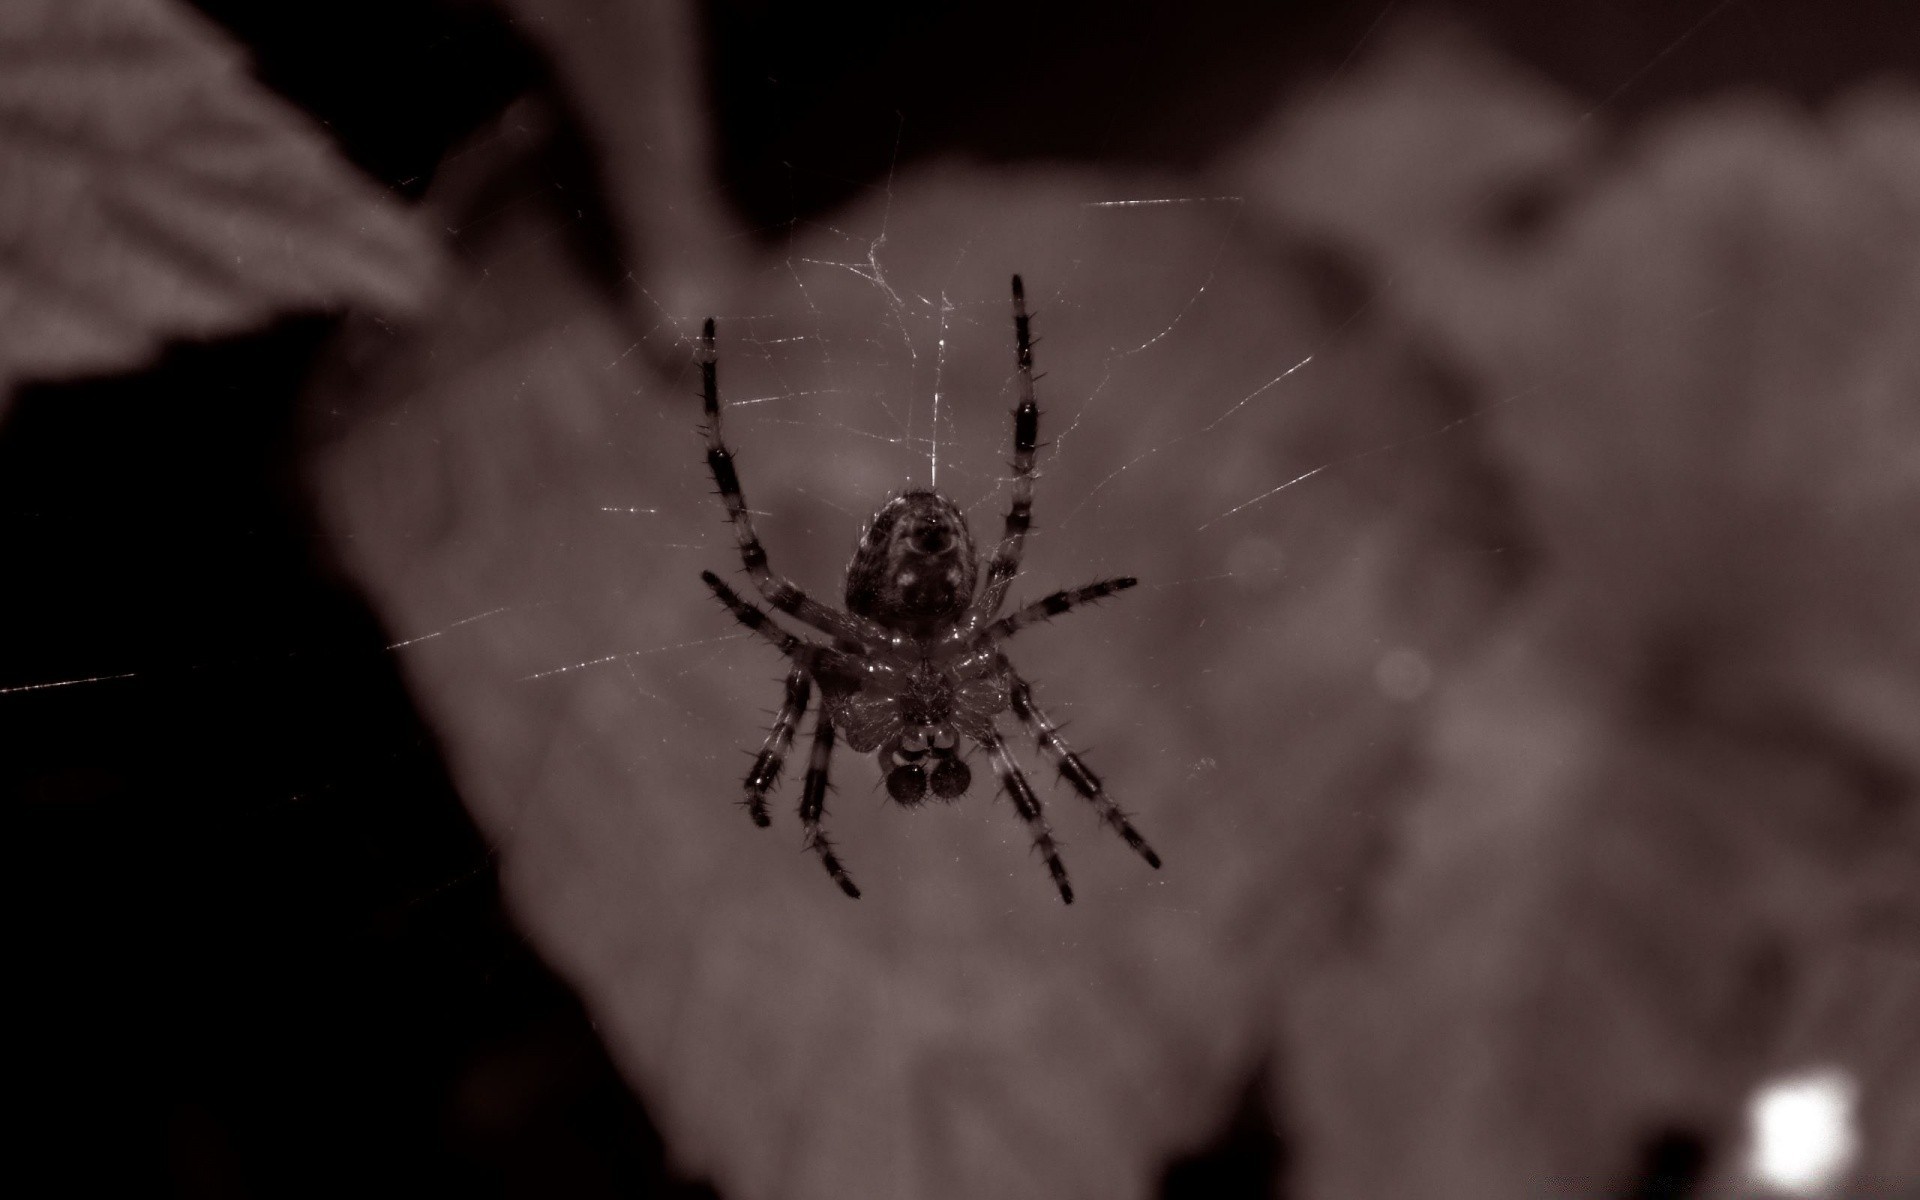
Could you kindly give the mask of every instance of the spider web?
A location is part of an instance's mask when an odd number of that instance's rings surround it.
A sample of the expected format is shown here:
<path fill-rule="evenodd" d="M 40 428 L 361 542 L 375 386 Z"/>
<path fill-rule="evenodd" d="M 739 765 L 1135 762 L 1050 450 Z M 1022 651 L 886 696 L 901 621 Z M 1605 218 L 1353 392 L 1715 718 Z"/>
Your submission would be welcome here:
<path fill-rule="evenodd" d="M 840 602 L 842 572 L 863 522 L 888 496 L 909 488 L 936 487 L 963 506 L 983 558 L 997 538 L 1009 493 L 1014 372 L 1008 276 L 1024 272 L 1035 323 L 1043 418 L 1035 523 L 1009 609 L 1044 592 L 1119 574 L 1138 574 L 1183 535 L 1152 512 L 1157 497 L 1213 470 L 1238 414 L 1256 405 L 1279 404 L 1312 357 L 1296 335 L 1290 359 L 1268 374 L 1269 355 L 1234 351 L 1200 387 L 1237 392 L 1197 424 L 1190 369 L 1197 348 L 1212 355 L 1210 291 L 1235 237 L 1242 201 L 1235 197 L 1138 196 L 1132 181 L 1091 172 L 1044 174 L 1035 180 L 937 167 L 883 184 L 869 203 L 789 231 L 788 247 L 743 310 L 719 311 L 719 356 L 726 429 L 759 530 L 776 568 L 828 603 Z M 678 475 L 648 482 L 674 492 L 638 491 L 602 506 L 615 521 L 633 512 L 641 523 L 694 512 L 696 528 L 669 534 L 686 578 L 705 568 L 736 571 L 738 552 L 710 497 L 697 440 L 689 438 Z M 1056 708 L 1079 711 L 1068 679 L 1092 660 L 1127 661 L 1133 653 L 1112 641 L 1111 627 L 1138 630 L 1142 618 L 1123 600 L 1023 636 L 1015 656 L 1032 663 Z M 1274 558 L 1243 530 L 1206 533 L 1206 524 L 1232 515 L 1224 503 L 1205 519 L 1186 521 L 1213 565 L 1148 571 L 1144 587 L 1163 593 L 1277 575 Z M 700 667 L 733 673 L 744 713 L 764 708 L 769 694 L 765 655 L 714 649 Z M 838 778 L 856 796 L 871 789 L 878 773 L 868 763 L 842 755 Z M 1111 682 L 1123 695 L 1144 685 L 1121 674 Z M 1021 240 L 1051 244 L 1025 254 L 1009 247 Z M 1023 835 L 1016 825 L 1003 832 L 1016 851 Z M 1136 243 L 1131 255 L 1116 260 L 1115 243 Z M 723 754 L 716 771 L 738 766 Z"/>

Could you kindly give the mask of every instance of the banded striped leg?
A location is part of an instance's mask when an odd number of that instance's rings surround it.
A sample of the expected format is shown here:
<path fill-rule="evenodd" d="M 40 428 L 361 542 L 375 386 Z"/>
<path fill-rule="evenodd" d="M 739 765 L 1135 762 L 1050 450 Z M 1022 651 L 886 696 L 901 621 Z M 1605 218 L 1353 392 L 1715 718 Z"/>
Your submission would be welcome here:
<path fill-rule="evenodd" d="M 1101 781 L 1066 744 L 1055 724 L 1033 703 L 1030 685 L 1009 667 L 1008 674 L 1012 680 L 1011 705 L 1016 715 L 1035 735 L 1039 746 L 1055 761 L 1062 776 L 1086 799 L 1093 804 L 1101 821 L 1118 834 L 1154 869 L 1161 868 L 1161 860 L 1129 821 L 1126 815 L 1106 793 Z"/>
<path fill-rule="evenodd" d="M 739 544 L 742 561 L 757 590 L 771 607 L 838 638 L 858 644 L 885 645 L 889 637 L 879 626 L 860 617 L 833 609 L 812 599 L 790 581 L 770 571 L 765 551 L 756 535 L 737 476 L 732 453 L 722 438 L 715 345 L 715 321 L 709 317 L 704 324 L 699 352 L 708 445 L 707 463 L 726 507 Z"/>
<path fill-rule="evenodd" d="M 820 827 L 829 780 L 828 771 L 834 743 L 834 730 L 823 711 L 817 714 L 812 748 L 804 783 L 800 814 L 808 848 L 818 853 L 827 871 L 847 896 L 858 899 L 861 893 L 837 859 L 831 843 Z"/>
<path fill-rule="evenodd" d="M 745 782 L 745 804 L 754 823 L 763 829 L 770 824 L 766 806 L 766 795 L 778 782 L 798 723 L 806 708 L 810 694 L 810 680 L 804 668 L 797 664 L 787 675 L 785 700 Z"/>
<path fill-rule="evenodd" d="M 987 578 L 972 607 L 967 627 L 976 629 L 997 612 L 1020 565 L 1025 537 L 1031 525 L 1032 483 L 1039 411 L 1035 400 L 1030 325 L 1021 277 L 1015 274 L 1012 280 L 1012 298 L 1016 337 L 1016 357 L 1020 380 L 1020 399 L 1014 415 L 1013 498 L 1005 519 L 1004 531 L 988 567 Z"/>
<path fill-rule="evenodd" d="M 815 644 L 789 633 L 772 620 L 766 613 L 744 600 L 711 571 L 702 571 L 702 578 L 738 621 L 776 646 L 783 654 L 798 661 L 810 661 L 809 651 L 819 649 Z"/>
<path fill-rule="evenodd" d="M 995 770 L 1004 789 L 1013 802 L 1017 812 L 1033 832 L 1034 845 L 1042 855 L 1064 903 L 1073 903 L 1073 892 L 1050 829 L 1045 820 L 1037 795 L 1003 740 L 996 732 L 980 743 L 989 753 Z"/>
<path fill-rule="evenodd" d="M 1119 577 L 1072 589 L 1058 591 L 988 625 L 976 638 L 977 644 L 988 645 L 1009 637 L 1030 625 L 1064 614 L 1077 607 L 1095 602 L 1135 586 L 1138 581 L 1132 577 Z"/>

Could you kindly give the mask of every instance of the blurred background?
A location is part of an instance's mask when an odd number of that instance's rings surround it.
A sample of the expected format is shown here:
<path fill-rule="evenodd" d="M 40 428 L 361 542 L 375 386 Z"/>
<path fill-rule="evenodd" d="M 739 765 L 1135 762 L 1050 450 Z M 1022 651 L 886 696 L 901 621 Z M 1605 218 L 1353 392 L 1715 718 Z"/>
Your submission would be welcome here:
<path fill-rule="evenodd" d="M 1920 1195 L 1920 707 L 1914 524 L 1920 488 L 1920 14 L 1898 0 L 1512 3 L 651 5 L 604 0 L 94 1 L 21 5 L 5 22 L 0 367 L 0 781 L 15 819 L 27 1174 L 145 1195 L 327 1195 L 381 1184 L 486 1195 L 1612 1196 Z M 1022 661 L 1169 863 L 1158 877 L 1046 788 L 1083 901 L 1064 914 L 977 762 L 975 795 L 951 815 L 880 811 L 872 764 L 842 756 L 834 823 L 867 897 L 850 913 L 782 821 L 762 835 L 731 804 L 778 692 L 772 655 L 737 636 L 696 585 L 735 553 L 700 471 L 688 336 L 715 313 L 736 446 L 776 566 L 829 598 L 858 524 L 889 490 L 937 476 L 987 531 L 1004 503 L 1011 271 L 1036 295 L 1049 437 L 1025 594 L 1132 572 L 1143 595 L 1023 636 Z M 1766 1120 L 1832 1147 L 1830 1167 L 1767 1167 Z"/>

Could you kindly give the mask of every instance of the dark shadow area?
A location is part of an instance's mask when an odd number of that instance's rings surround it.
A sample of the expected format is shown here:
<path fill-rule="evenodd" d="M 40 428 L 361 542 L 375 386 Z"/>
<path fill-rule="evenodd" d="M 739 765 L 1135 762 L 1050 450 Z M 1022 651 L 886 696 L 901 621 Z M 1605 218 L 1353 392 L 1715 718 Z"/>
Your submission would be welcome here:
<path fill-rule="evenodd" d="M 7 734 L 0 786 L 12 799 L 25 929 L 15 976 L 26 981 L 25 1093 L 39 1097 L 26 1144 L 69 1189 L 195 1195 L 344 1194 L 375 1178 L 402 1186 L 485 1195 L 711 1195 L 670 1179 L 657 1134 L 607 1058 L 579 1003 L 526 946 L 501 907 L 494 862 L 457 800 L 370 615 L 323 572 L 290 471 L 294 399 L 328 323 L 304 320 L 252 339 L 178 350 L 143 376 L 33 389 L 20 397 L 0 440 L 0 550 L 10 585 L 0 593 L 0 688 L 0 726 Z M 544 76 L 544 67 L 487 8 L 430 3 L 246 5 L 210 0 L 199 6 L 249 43 L 260 76 L 323 121 L 349 156 L 393 188 L 418 195 L 447 149 Z"/>
<path fill-rule="evenodd" d="M 0 694 L 8 751 L 0 761 L 0 788 L 13 798 L 12 874 L 23 902 L 13 977 L 22 982 L 21 1093 L 35 1097 L 23 1146 L 65 1190 L 134 1195 L 344 1195 L 374 1179 L 421 1194 L 711 1196 L 669 1176 L 657 1133 L 610 1063 L 576 997 L 537 959 L 502 908 L 495 867 L 402 688 L 395 658 L 362 605 L 321 572 L 289 472 L 293 396 L 326 323 L 304 320 L 245 341 L 179 349 L 143 376 L 28 390 L 0 439 L 0 557 L 9 567 L 0 602 L 0 685 L 16 689 L 104 675 L 107 679 Z"/>
<path fill-rule="evenodd" d="M 1286 1145 L 1279 1135 L 1263 1084 L 1256 1079 L 1247 1089 L 1225 1128 L 1206 1146 L 1169 1164 L 1161 1180 L 1161 1200 L 1271 1200 L 1284 1194 L 1280 1189 L 1288 1163 Z"/>
<path fill-rule="evenodd" d="M 537 191 L 569 216 L 564 227 L 579 261 L 611 298 L 618 298 L 637 266 L 607 207 L 598 159 L 584 137 L 544 54 L 519 37 L 505 13 L 488 4 L 448 0 L 350 0 L 346 3 L 293 0 L 266 6 L 244 0 L 190 0 L 248 46 L 257 79 L 318 118 L 347 158 L 404 198 L 423 197 L 442 162 L 521 96 L 539 96 L 539 116 L 555 122 L 527 176 L 503 178 L 501 184 L 518 190 L 480 198 L 484 211 L 507 211 Z"/>
<path fill-rule="evenodd" d="M 1695 1194 L 1709 1163 L 1709 1148 L 1704 1138 L 1691 1131 L 1683 1129 L 1667 1129 L 1650 1136 L 1643 1145 L 1637 1171 L 1629 1187 L 1620 1193 L 1622 1200 L 1683 1200 Z"/>
<path fill-rule="evenodd" d="M 961 150 L 996 160 L 1043 158 L 1198 165 L 1262 117 L 1277 81 L 1286 78 L 1310 51 L 1301 34 L 1325 26 L 1361 35 L 1373 13 L 1335 0 L 1289 5 L 1207 5 L 1178 8 L 1143 0 L 1124 0 L 1095 9 L 1077 4 L 1019 3 L 891 5 L 862 0 L 819 5 L 717 4 L 707 7 L 710 80 L 722 150 L 721 170 L 751 222 L 778 234 L 789 220 L 809 216 L 855 195 L 870 182 L 931 154 Z"/>
<path fill-rule="evenodd" d="M 502 907 L 495 866 L 401 685 L 398 660 L 364 605 L 328 574 L 293 473 L 295 402 L 331 321 L 303 319 L 250 339 L 178 348 L 142 375 L 27 389 L 0 430 L 1 689 L 0 789 L 11 801 L 24 937 L 13 975 L 24 982 L 23 1093 L 34 1097 L 21 1172 L 112 1195 L 341 1195 L 374 1181 L 428 1194 L 712 1196 L 669 1175 L 657 1131 L 613 1067 L 577 999 L 530 950 Z M 198 6 L 247 43 L 259 76 L 321 121 L 347 156 L 401 194 L 421 194 L 446 152 L 547 75 L 545 64 L 486 6 L 429 2 L 254 5 L 208 0 Z M 554 188 L 593 193 L 591 164 L 552 163 Z"/>
<path fill-rule="evenodd" d="M 960 151 L 991 160 L 1052 159 L 1197 167 L 1258 125 L 1279 99 L 1297 91 L 1308 97 L 1327 79 L 1364 58 L 1386 29 L 1422 10 L 1462 21 L 1587 105 L 1626 121 L 1657 107 L 1730 89 L 1763 89 L 1812 106 L 1867 77 L 1920 74 L 1920 10 L 1902 0 L 1871 0 L 1849 7 L 1846 21 L 1795 0 L 1596 0 L 1542 6 L 1510 0 L 1459 0 L 1451 4 L 1302 0 L 1298 3 L 1169 5 L 1133 0 L 1101 6 L 1004 0 L 898 5 L 859 0 L 807 6 L 726 0 L 706 6 L 709 70 L 721 149 L 721 173 L 750 222 L 772 238 L 926 156 Z"/>
<path fill-rule="evenodd" d="M 548 79 L 548 68 L 537 52 L 516 35 L 503 15 L 490 6 L 451 0 L 254 0 L 188 0 L 248 46 L 258 79 L 323 122 L 344 154 L 377 180 L 412 198 L 424 194 L 444 153 L 519 95 Z"/>

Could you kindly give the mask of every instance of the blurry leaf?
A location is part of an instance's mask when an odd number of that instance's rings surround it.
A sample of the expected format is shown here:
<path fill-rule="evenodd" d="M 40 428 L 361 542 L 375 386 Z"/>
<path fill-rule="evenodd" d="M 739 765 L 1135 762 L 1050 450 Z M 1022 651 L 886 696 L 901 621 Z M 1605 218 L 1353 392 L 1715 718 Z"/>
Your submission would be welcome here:
<path fill-rule="evenodd" d="M 1363 938 L 1286 1013 L 1293 1097 L 1308 1126 L 1307 1195 L 1333 1198 L 1629 1195 L 1634 1166 L 1667 1130 L 1699 1135 L 1715 1153 L 1706 1195 L 1746 1195 L 1738 1167 L 1741 1106 L 1759 1081 L 1781 1072 L 1834 1065 L 1861 1082 L 1866 1139 L 1857 1195 L 1894 1194 L 1920 1180 L 1920 974 L 1911 967 L 1920 906 L 1920 347 L 1919 96 L 1888 92 L 1843 106 L 1820 125 L 1759 103 L 1723 103 L 1651 127 L 1604 168 L 1584 159 L 1568 113 L 1556 140 L 1552 113 L 1473 60 L 1415 46 L 1381 61 L 1248 160 L 1258 205 L 1379 271 L 1380 304 L 1429 337 L 1475 391 L 1487 449 L 1508 480 L 1535 563 L 1527 592 L 1482 657 L 1443 688 Z M 1486 202 L 1463 205 L 1441 162 L 1364 153 L 1399 142 L 1478 148 L 1460 167 L 1506 162 L 1483 180 Z M 1530 153 L 1555 202 L 1523 228 L 1484 219 Z M 1384 204 L 1441 211 L 1368 220 Z"/>
<path fill-rule="evenodd" d="M 121 370 L 141 363 L 167 338 L 234 333 L 288 310 L 364 304 L 393 311 L 418 304 L 434 261 L 430 242 L 412 219 L 353 173 L 303 117 L 250 79 L 242 53 L 207 21 L 171 0 L 11 0 L 0 8 L 0 365 L 0 396 L 24 379 Z"/>
<path fill-rule="evenodd" d="M 645 264 L 647 301 L 641 309 L 643 322 L 650 325 L 659 305 L 671 312 L 707 309 L 728 292 L 730 279 L 742 265 L 730 205 L 713 201 L 720 187 L 703 56 L 703 6 L 692 0 L 502 0 L 520 34 L 537 44 L 554 63 L 556 80 L 598 152 L 596 165 L 624 258 Z M 677 361 L 678 346 L 643 337 L 638 350 L 659 362 Z"/>

